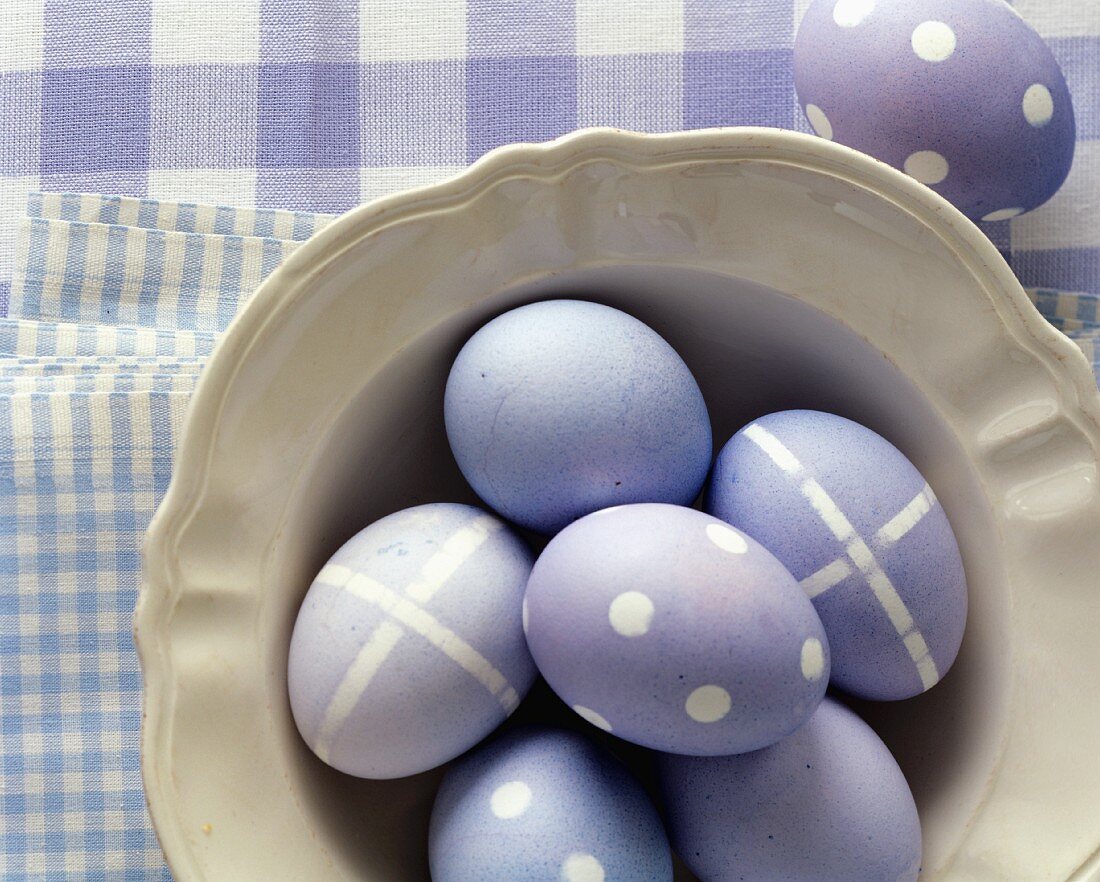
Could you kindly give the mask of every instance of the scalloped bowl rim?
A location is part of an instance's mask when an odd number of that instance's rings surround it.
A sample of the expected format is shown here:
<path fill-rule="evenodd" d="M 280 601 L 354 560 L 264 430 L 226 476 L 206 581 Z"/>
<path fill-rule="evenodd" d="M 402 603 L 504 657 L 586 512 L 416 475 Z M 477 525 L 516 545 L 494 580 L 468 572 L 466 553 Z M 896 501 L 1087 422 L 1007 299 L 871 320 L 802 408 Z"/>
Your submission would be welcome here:
<path fill-rule="evenodd" d="M 700 161 L 747 150 L 797 155 L 814 171 L 841 179 L 887 198 L 936 233 L 977 275 L 976 259 L 988 291 L 1002 298 L 1012 318 L 1004 331 L 1016 339 L 1027 338 L 1061 365 L 1078 426 L 1096 452 L 1100 449 L 1100 399 L 1091 369 L 1080 349 L 1041 317 L 996 249 L 978 228 L 933 191 L 884 163 L 838 144 L 795 132 L 745 127 L 650 135 L 611 129 L 584 129 L 543 144 L 514 144 L 491 151 L 462 172 L 439 183 L 415 188 L 364 204 L 344 214 L 303 244 L 262 284 L 219 341 L 198 382 L 179 441 L 172 481 L 149 527 L 143 550 L 143 583 L 135 614 L 135 637 L 144 680 L 142 767 L 150 813 L 170 865 L 183 878 L 199 875 L 192 862 L 191 849 L 171 810 L 170 795 L 162 791 L 164 725 L 174 683 L 168 660 L 158 643 L 156 630 L 167 622 L 176 590 L 168 563 L 175 538 L 200 507 L 214 451 L 212 440 L 232 381 L 265 328 L 303 297 L 302 283 L 321 260 L 327 261 L 372 233 L 397 222 L 461 204 L 503 177 L 526 168 L 544 174 L 596 158 L 658 164 L 663 156 L 683 157 L 698 151 Z M 1089 880 L 1100 865 L 1100 847 L 1072 877 Z"/>

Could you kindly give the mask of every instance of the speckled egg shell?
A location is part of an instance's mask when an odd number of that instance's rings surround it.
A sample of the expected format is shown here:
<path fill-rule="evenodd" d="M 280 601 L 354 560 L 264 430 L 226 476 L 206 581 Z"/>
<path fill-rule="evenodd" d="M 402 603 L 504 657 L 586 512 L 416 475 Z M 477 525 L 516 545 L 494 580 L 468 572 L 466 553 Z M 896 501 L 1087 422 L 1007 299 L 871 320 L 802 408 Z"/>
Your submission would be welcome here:
<path fill-rule="evenodd" d="M 1076 134 L 1073 106 L 1064 76 L 1049 47 L 1009 5 L 999 0 L 815 0 L 805 13 L 794 46 L 794 79 L 800 102 L 816 133 L 870 154 L 902 170 L 936 190 L 973 220 L 1004 220 L 1033 209 L 1048 200 L 1063 183 L 1072 164 Z"/>
<path fill-rule="evenodd" d="M 790 733 L 805 721 L 823 697 L 829 674 L 829 650 L 823 627 L 812 606 L 788 571 L 762 546 L 726 524 L 693 509 L 661 504 L 637 504 L 605 510 L 585 517 L 556 535 L 536 562 L 525 595 L 525 618 L 528 642 L 539 669 L 555 692 L 588 722 L 631 742 L 665 751 L 703 755 L 736 753 L 760 748 Z"/>
<path fill-rule="evenodd" d="M 355 535 L 334 554 L 311 585 L 298 614 L 289 650 L 288 682 L 292 713 L 301 735 L 318 756 L 333 767 L 356 776 L 379 779 L 402 777 L 438 766 L 474 745 L 511 714 L 537 675 L 524 640 L 521 623 L 522 596 L 533 555 L 500 519 L 468 505 L 440 503 L 414 507 L 385 517 Z"/>
<path fill-rule="evenodd" d="M 708 491 L 706 510 L 754 537 L 782 561 L 812 599 L 827 632 L 832 653 L 832 684 L 867 699 L 887 700 L 909 698 L 931 688 L 952 666 L 962 641 L 967 611 L 967 588 L 961 557 L 952 528 L 931 487 L 903 454 L 881 436 L 846 418 L 813 411 L 787 411 L 762 417 L 737 433 L 719 453 Z"/>
<path fill-rule="evenodd" d="M 640 882 L 671 882 L 673 876 L 669 843 L 656 811 L 640 784 L 615 759 L 577 733 L 532 727 L 514 730 L 460 760 L 444 777 L 433 810 L 428 838 L 432 882 Z"/>
<path fill-rule="evenodd" d="M 774 880 L 806 882 L 916 882 L 921 863 L 921 829 L 913 798 L 902 772 L 885 745 L 867 725 L 843 705 L 827 698 L 803 728 L 772 747 L 739 756 L 705 758 L 663 755 L 657 761 L 669 832 L 675 850 L 702 882 L 728 882 Z"/>
<path fill-rule="evenodd" d="M 643 501 L 690 504 L 701 488 L 710 464 L 712 441 L 707 409 L 695 380 L 678 354 L 651 328 L 620 310 L 589 302 L 558 300 L 531 304 L 503 314 L 480 329 L 461 350 L 450 373 L 445 394 L 445 428 L 459 468 L 481 499 L 507 518 L 535 531 L 552 534 L 580 516 L 614 504 Z"/>

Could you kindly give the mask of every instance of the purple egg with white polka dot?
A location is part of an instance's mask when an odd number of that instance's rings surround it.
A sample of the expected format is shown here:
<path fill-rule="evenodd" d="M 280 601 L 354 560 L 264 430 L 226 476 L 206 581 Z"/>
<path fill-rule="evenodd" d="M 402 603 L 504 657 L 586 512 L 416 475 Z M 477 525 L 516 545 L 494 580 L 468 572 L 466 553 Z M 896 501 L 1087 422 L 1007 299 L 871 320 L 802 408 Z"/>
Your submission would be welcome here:
<path fill-rule="evenodd" d="M 821 136 L 855 148 L 893 165 L 940 193 L 972 220 L 1008 220 L 1048 201 L 1067 177 L 1073 160 L 1076 133 L 1074 111 L 1065 78 L 1053 54 L 1036 32 L 1004 0 L 813 0 L 800 26 L 794 46 L 794 78 L 799 100 L 813 129 Z"/>
<path fill-rule="evenodd" d="M 857 715 L 828 697 L 803 728 L 774 746 L 745 755 L 724 757 L 660 756 L 657 763 L 672 846 L 701 882 L 735 882 L 739 880 L 812 880 L 816 882 L 915 882 L 919 875 L 922 851 L 920 824 L 914 800 L 903 774 L 886 746 Z"/>
<path fill-rule="evenodd" d="M 961 556 L 953 530 L 931 487 L 904 454 L 877 433 L 841 416 L 807 410 L 781 412 L 761 417 L 734 435 L 718 455 L 708 490 L 706 510 L 760 541 L 783 562 L 812 600 L 824 624 L 832 652 L 832 684 L 866 699 L 893 700 L 914 697 L 935 685 L 948 672 L 960 648 L 967 616 L 967 587 Z"/>
<path fill-rule="evenodd" d="M 386 516 L 353 536 L 331 557 L 311 585 L 299 611 L 289 649 L 288 684 L 291 707 L 299 732 L 312 750 L 329 765 L 356 776 L 375 779 L 405 777 L 443 764 L 480 741 L 513 712 L 537 676 L 523 637 L 521 621 L 522 596 L 533 558 L 525 544 L 499 519 L 469 505 L 438 503 L 414 507 Z"/>
<path fill-rule="evenodd" d="M 674 879 L 669 845 L 658 814 L 639 782 L 616 760 L 578 733 L 537 727 L 515 729 L 458 761 L 446 774 L 435 800 L 429 831 L 430 872 L 433 882 L 670 882 Z"/>
<path fill-rule="evenodd" d="M 529 647 L 542 674 L 556 693 L 588 722 L 630 742 L 665 751 L 701 755 L 720 755 L 754 750 L 777 741 L 805 722 L 821 700 L 829 678 L 830 656 L 824 629 L 812 605 L 788 571 L 760 544 L 727 524 L 693 509 L 661 504 L 633 504 L 591 514 L 561 531 L 537 559 L 526 589 L 524 619 Z"/>
<path fill-rule="evenodd" d="M 495 318 L 472 336 L 456 357 L 446 385 L 444 414 L 448 438 L 458 466 L 477 494 L 504 517 L 532 530 L 550 535 L 582 515 L 615 504 L 646 501 L 691 504 L 705 483 L 713 450 L 708 412 L 699 387 L 684 361 L 662 337 L 636 318 L 606 305 L 576 300 L 552 300 L 520 307 Z"/>

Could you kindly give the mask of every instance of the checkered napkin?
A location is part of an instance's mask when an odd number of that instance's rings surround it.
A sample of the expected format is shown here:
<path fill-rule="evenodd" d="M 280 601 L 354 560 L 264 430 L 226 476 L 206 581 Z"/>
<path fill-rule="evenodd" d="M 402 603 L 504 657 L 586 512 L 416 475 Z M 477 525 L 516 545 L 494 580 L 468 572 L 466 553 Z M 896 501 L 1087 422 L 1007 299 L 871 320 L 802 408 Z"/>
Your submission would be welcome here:
<path fill-rule="evenodd" d="M 2 717 L 3 792 L 0 813 L 0 877 L 7 879 L 169 879 L 145 810 L 139 766 L 140 677 L 131 636 L 131 616 L 139 581 L 141 537 L 170 479 L 173 453 L 189 395 L 216 337 L 255 287 L 298 244 L 330 218 L 301 212 L 237 209 L 88 195 L 34 194 L 21 227 L 9 318 L 0 319 L 0 501 L 0 713 Z"/>
<path fill-rule="evenodd" d="M 0 42 L 0 316 L 13 270 L 12 242 L 28 191 L 99 191 L 174 200 L 340 212 L 371 198 L 452 173 L 495 146 L 514 141 L 541 141 L 590 124 L 657 132 L 725 125 L 761 125 L 809 131 L 794 97 L 790 59 L 796 26 L 810 0 L 233 0 L 4 0 L 3 38 Z M 1016 8 L 1048 42 L 1067 76 L 1076 111 L 1079 144 L 1070 178 L 1047 207 L 986 228 L 1024 283 L 1100 294 L 1100 3 L 1095 0 L 1012 0 Z M 279 232 L 260 228 L 250 236 L 288 238 Z"/>
<path fill-rule="evenodd" d="M 139 770 L 140 683 L 130 632 L 142 533 L 169 480 L 172 454 L 189 393 L 218 333 L 267 272 L 335 213 L 368 199 L 450 174 L 500 143 L 546 139 L 585 125 L 611 125 L 646 131 L 749 124 L 808 130 L 794 98 L 789 59 L 796 25 L 809 0 L 218 0 L 5 0 L 0 55 L 0 721 L 0 879 L 169 879 L 144 809 Z M 1015 6 L 1048 41 L 1068 77 L 1078 119 L 1077 160 L 1065 187 L 1046 208 L 985 229 L 1025 283 L 1100 294 L 1100 3 L 1079 0 L 1015 0 Z M 1096 296 L 1044 291 L 1033 294 L 1040 309 L 1096 359 L 1100 329 Z M 126 193 L 122 198 L 65 194 L 73 189 Z M 224 208 L 220 203 L 278 208 Z"/>

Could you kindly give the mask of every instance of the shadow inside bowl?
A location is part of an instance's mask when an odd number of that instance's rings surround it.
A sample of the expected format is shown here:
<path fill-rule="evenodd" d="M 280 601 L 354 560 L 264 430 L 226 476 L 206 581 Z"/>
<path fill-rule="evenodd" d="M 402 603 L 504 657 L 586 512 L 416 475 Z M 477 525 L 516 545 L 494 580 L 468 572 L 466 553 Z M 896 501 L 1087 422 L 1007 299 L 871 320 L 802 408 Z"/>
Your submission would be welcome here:
<path fill-rule="evenodd" d="M 952 430 L 918 388 L 887 357 L 839 321 L 796 299 L 739 279 L 699 271 L 648 266 L 608 266 L 522 281 L 481 299 L 474 308 L 457 310 L 404 348 L 364 384 L 302 471 L 282 531 L 295 541 L 274 543 L 268 558 L 264 609 L 269 705 L 287 776 L 306 824 L 331 858 L 335 877 L 374 882 L 427 882 L 427 821 L 440 771 L 396 781 L 362 781 L 334 772 L 314 757 L 296 734 L 286 695 L 286 658 L 291 628 L 302 596 L 322 563 L 352 534 L 379 517 L 408 506 L 431 501 L 478 502 L 457 471 L 443 431 L 442 394 L 451 362 L 469 335 L 492 316 L 521 303 L 561 296 L 594 300 L 626 310 L 660 332 L 684 358 L 696 376 L 709 405 L 717 448 L 737 429 L 765 413 L 792 407 L 832 411 L 867 425 L 897 445 L 927 477 L 957 531 L 970 588 L 970 618 L 962 652 L 943 684 L 918 699 L 892 704 L 859 704 L 857 709 L 883 736 L 905 771 L 916 796 L 924 830 L 926 863 L 945 864 L 984 794 L 1000 750 L 1012 671 L 1011 648 L 1005 638 L 1008 607 L 997 533 L 987 499 Z M 517 714 L 517 719 L 582 725 L 541 683 Z M 648 781 L 646 753 L 587 729 L 605 740 Z"/>

